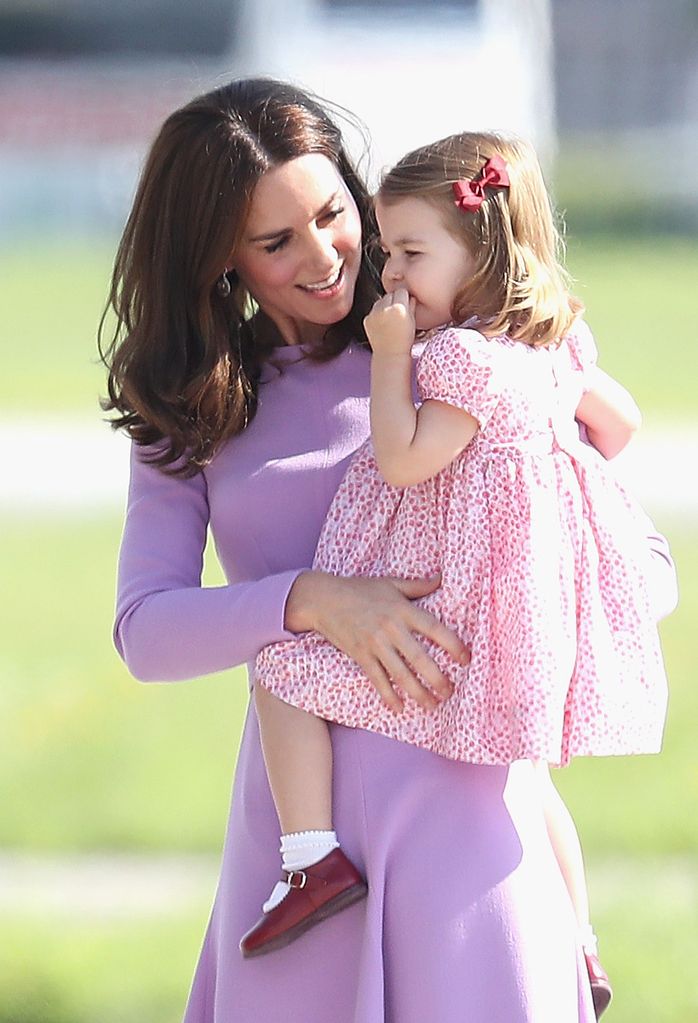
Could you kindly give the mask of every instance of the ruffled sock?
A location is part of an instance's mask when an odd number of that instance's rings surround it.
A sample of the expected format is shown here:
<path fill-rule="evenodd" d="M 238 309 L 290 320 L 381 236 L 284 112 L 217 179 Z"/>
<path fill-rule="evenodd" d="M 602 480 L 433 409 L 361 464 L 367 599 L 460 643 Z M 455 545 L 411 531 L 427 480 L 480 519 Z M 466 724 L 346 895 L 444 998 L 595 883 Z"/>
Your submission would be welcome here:
<path fill-rule="evenodd" d="M 309 867 L 323 859 L 334 849 L 340 847 L 335 831 L 304 831 L 281 836 L 282 870 L 287 871 L 297 871 Z M 276 906 L 289 894 L 291 888 L 286 881 L 278 881 L 267 900 L 263 905 L 263 911 L 268 912 Z"/>

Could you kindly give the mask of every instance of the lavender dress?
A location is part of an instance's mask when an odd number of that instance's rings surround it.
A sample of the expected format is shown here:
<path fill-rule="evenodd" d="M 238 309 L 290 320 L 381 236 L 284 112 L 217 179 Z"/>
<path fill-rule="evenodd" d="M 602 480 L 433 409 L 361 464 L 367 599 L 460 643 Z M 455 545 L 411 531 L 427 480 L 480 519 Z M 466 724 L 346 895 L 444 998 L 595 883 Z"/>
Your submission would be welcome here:
<path fill-rule="evenodd" d="M 218 890 L 185 1015 L 185 1023 L 329 1023 L 585 1023 L 595 1019 L 570 902 L 548 840 L 533 772 L 527 761 L 507 767 L 457 763 L 374 733 L 332 725 L 335 760 L 335 823 L 346 852 L 369 878 L 369 898 L 318 927 L 285 949 L 259 959 L 243 960 L 238 950 L 239 937 L 254 923 L 279 871 L 279 830 L 265 774 L 254 710 L 250 705 L 241 746 Z M 321 366 L 299 358 L 299 349 L 282 349 L 283 374 L 270 371 L 262 387 L 258 415 L 248 429 L 225 447 L 205 472 L 190 480 L 168 478 L 134 456 L 127 518 L 121 556 L 115 643 L 133 674 L 143 680 L 180 680 L 253 660 L 262 645 L 289 637 L 283 627 L 284 601 L 298 572 L 311 564 L 322 521 L 348 460 L 368 435 L 369 355 L 355 347 Z M 202 556 L 209 522 L 229 585 L 201 589 Z"/>

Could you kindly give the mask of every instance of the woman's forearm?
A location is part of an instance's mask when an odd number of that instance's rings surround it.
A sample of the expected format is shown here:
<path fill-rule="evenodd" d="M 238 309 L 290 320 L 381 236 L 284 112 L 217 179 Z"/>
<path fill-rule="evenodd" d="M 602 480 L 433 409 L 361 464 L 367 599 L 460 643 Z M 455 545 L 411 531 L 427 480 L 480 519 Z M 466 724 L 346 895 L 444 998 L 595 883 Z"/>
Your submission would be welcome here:
<path fill-rule="evenodd" d="M 258 579 L 234 582 L 222 587 L 201 587 L 201 576 L 209 516 L 206 482 L 202 473 L 188 479 L 164 474 L 145 460 L 141 451 L 133 446 L 128 508 L 121 549 L 114 640 L 118 651 L 133 675 L 141 681 L 170 681 L 181 680 L 229 668 L 253 659 L 262 646 L 289 636 L 284 627 L 285 605 L 299 568 Z"/>

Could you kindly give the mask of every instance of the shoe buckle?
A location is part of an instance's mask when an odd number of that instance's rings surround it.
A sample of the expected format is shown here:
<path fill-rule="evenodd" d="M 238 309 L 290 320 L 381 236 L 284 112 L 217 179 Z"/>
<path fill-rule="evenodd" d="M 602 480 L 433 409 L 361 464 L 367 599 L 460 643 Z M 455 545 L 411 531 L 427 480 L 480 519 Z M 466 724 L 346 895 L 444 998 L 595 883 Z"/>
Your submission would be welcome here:
<path fill-rule="evenodd" d="M 286 872 L 286 881 L 290 888 L 304 889 L 308 879 L 306 872 L 302 871 L 294 871 Z M 295 877 L 299 879 L 299 881 L 295 881 Z"/>

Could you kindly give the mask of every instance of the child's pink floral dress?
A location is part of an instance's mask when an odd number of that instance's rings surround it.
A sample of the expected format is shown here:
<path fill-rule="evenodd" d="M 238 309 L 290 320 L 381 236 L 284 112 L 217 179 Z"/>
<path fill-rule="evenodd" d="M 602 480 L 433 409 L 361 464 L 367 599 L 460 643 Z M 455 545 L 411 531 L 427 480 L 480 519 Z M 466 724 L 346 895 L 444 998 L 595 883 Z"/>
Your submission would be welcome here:
<path fill-rule="evenodd" d="M 421 400 L 434 399 L 463 408 L 479 421 L 479 431 L 464 453 L 430 480 L 402 490 L 383 481 L 369 440 L 355 455 L 330 508 L 317 549 L 313 567 L 339 575 L 427 577 L 440 572 L 443 585 L 420 603 L 472 646 L 472 664 L 464 668 L 428 640 L 424 645 L 455 684 L 454 694 L 434 711 L 425 711 L 407 697 L 403 713 L 390 712 L 354 661 L 313 632 L 263 649 L 256 663 L 258 681 L 282 700 L 331 721 L 375 731 L 461 761 L 501 765 L 526 756 L 560 764 L 575 756 L 658 752 L 666 710 L 666 678 L 642 566 L 646 563 L 645 521 L 600 456 L 579 440 L 574 413 L 583 391 L 585 370 L 596 361 L 596 349 L 587 327 L 579 322 L 559 348 L 533 348 L 505 337 L 489 339 L 469 328 L 443 328 L 431 337 L 417 363 L 417 384 Z"/>

